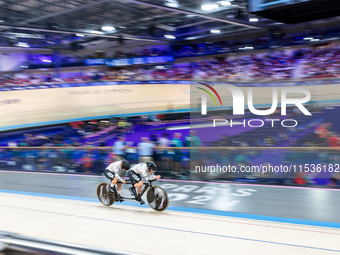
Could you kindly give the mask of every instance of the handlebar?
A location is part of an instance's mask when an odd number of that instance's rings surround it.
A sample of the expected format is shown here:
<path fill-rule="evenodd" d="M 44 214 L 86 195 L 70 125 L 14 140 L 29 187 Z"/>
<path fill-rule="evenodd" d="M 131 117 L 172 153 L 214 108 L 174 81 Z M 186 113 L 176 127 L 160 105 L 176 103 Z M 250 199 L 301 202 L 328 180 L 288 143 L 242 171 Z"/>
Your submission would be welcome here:
<path fill-rule="evenodd" d="M 150 183 L 156 181 L 163 182 L 159 179 L 152 179 L 154 180 L 149 180 Z"/>

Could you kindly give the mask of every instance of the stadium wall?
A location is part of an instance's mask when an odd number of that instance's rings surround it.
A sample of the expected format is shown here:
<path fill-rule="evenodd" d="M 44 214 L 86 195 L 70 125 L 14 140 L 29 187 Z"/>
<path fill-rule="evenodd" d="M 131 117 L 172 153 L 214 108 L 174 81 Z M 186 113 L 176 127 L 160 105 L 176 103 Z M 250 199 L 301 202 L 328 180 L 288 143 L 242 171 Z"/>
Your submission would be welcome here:
<path fill-rule="evenodd" d="M 4 91 L 0 92 L 0 130 L 18 128 L 22 125 L 35 125 L 58 123 L 84 118 L 95 118 L 122 115 L 138 115 L 148 113 L 166 112 L 178 111 L 189 108 L 189 85 L 167 84 L 148 85 L 122 85 L 60 88 L 38 89 L 14 91 Z"/>

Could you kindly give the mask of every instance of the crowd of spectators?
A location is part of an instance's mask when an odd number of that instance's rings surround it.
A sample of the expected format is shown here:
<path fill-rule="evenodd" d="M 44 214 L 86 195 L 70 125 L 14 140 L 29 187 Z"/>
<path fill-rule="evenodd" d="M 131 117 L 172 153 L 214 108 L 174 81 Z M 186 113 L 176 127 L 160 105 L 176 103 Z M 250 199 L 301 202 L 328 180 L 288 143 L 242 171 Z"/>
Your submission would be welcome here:
<path fill-rule="evenodd" d="M 340 53 L 339 45 L 331 45 L 331 47 L 311 50 L 309 49 L 303 49 L 287 52 L 284 51 L 271 54 L 236 56 L 232 58 L 227 58 L 223 61 L 211 61 L 197 62 L 180 65 L 174 65 L 169 68 L 160 68 L 161 66 L 151 69 L 146 69 L 142 68 L 136 69 L 123 69 L 111 72 L 105 79 L 120 80 L 184 80 L 197 79 L 222 81 L 226 80 L 243 82 L 260 81 L 290 80 L 326 78 L 335 78 L 340 77 L 339 65 Z"/>
<path fill-rule="evenodd" d="M 302 66 L 302 70 L 301 74 L 299 78 L 311 79 L 332 78 L 336 78 L 340 76 L 339 70 L 340 68 L 340 47 L 331 47 L 333 48 L 328 48 L 317 50 L 306 50 L 304 53 L 305 58 L 303 60 L 301 64 Z"/>
<path fill-rule="evenodd" d="M 23 86 L 68 83 L 77 83 L 107 81 L 136 80 L 188 80 L 195 79 L 217 81 L 237 81 L 241 82 L 264 81 L 287 80 L 316 79 L 335 78 L 340 77 L 340 48 L 338 44 L 333 44 L 327 47 L 312 50 L 310 49 L 303 49 L 292 51 L 288 51 L 276 52 L 270 55 L 266 54 L 236 56 L 220 61 L 208 61 L 169 65 L 161 65 L 150 67 L 127 67 L 104 72 L 80 72 L 57 77 L 55 74 L 39 75 L 27 75 L 21 74 L 17 76 L 6 75 L 0 78 L 0 87 Z"/>
<path fill-rule="evenodd" d="M 194 72 L 193 77 L 199 79 L 226 80 L 242 81 L 269 80 L 289 79 L 293 78 L 296 61 L 294 57 L 282 53 L 277 55 L 271 56 L 267 55 L 261 56 L 255 56 L 255 55 L 226 60 L 222 62 L 205 62 L 197 64 Z"/>

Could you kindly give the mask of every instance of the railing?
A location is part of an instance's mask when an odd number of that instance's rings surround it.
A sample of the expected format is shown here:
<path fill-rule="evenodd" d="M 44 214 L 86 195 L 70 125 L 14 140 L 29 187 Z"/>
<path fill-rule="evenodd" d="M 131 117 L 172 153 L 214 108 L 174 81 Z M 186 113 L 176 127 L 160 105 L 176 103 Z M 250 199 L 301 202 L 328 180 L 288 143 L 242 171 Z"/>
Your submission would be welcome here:
<path fill-rule="evenodd" d="M 0 91 L 7 91 L 11 90 L 15 91 L 20 90 L 45 89 L 54 88 L 85 87 L 90 86 L 98 86 L 121 85 L 164 84 L 187 84 L 185 85 L 195 84 L 194 82 L 204 81 L 205 82 L 211 82 L 214 84 L 223 84 L 227 83 L 242 87 L 269 87 L 292 86 L 302 86 L 325 85 L 335 85 L 340 83 L 340 78 L 307 79 L 297 79 L 275 80 L 244 80 L 246 81 L 232 79 L 228 80 L 222 79 L 209 79 L 202 80 L 199 78 L 192 77 L 191 79 L 184 80 L 186 79 L 179 80 L 175 78 L 171 80 L 156 79 L 152 80 L 146 79 L 137 79 L 133 80 L 125 79 L 109 80 L 93 81 L 73 82 L 57 83 L 45 82 L 41 84 L 33 85 L 0 85 Z"/>
<path fill-rule="evenodd" d="M 99 249 L 85 246 L 72 244 L 61 242 L 57 242 L 49 240 L 28 237 L 12 233 L 6 232 L 0 232 L 0 254 L 16 254 L 35 255 L 58 254 L 62 255 L 71 254 L 98 255 L 136 255 L 138 254 L 119 251 Z"/>
<path fill-rule="evenodd" d="M 340 179 L 340 148 L 314 147 L 187 147 L 157 147 L 150 157 L 138 155 L 138 147 L 126 147 L 124 157 L 133 164 L 153 160 L 158 166 L 162 178 L 201 179 L 207 180 L 261 182 L 287 184 L 337 185 Z M 0 147 L 0 170 L 30 171 L 88 174 L 101 175 L 109 164 L 121 158 L 113 154 L 112 147 Z"/>

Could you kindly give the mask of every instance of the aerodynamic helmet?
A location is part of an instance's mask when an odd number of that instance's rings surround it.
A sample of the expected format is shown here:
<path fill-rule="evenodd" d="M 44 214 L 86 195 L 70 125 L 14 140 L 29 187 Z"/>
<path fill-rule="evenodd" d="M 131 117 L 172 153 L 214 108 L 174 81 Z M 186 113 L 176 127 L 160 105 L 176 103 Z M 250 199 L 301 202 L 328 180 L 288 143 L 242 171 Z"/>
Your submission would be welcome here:
<path fill-rule="evenodd" d="M 122 169 L 129 170 L 130 168 L 130 163 L 126 160 L 125 159 L 121 161 L 123 162 L 120 164 L 122 164 L 121 167 Z"/>
<path fill-rule="evenodd" d="M 157 166 L 154 162 L 150 162 L 150 161 L 146 163 L 148 169 L 153 171 L 157 171 Z"/>

